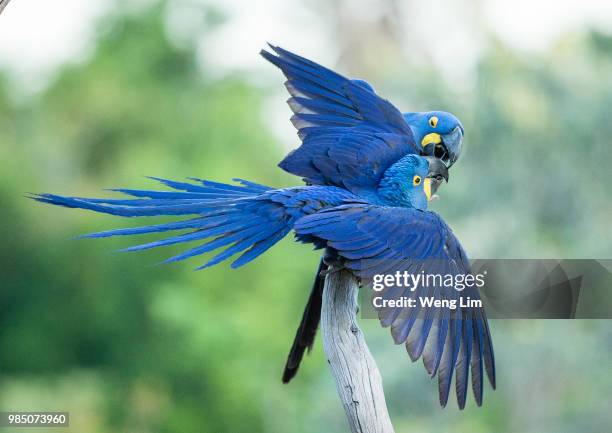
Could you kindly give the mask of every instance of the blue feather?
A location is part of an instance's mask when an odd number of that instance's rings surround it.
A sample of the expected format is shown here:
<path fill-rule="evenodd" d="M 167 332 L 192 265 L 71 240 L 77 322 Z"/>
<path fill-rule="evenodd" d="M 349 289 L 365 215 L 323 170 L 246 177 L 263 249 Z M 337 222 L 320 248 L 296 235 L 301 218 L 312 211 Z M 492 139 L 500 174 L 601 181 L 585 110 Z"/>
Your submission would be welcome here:
<path fill-rule="evenodd" d="M 177 230 L 200 227 L 203 221 L 203 218 L 196 218 L 188 220 L 168 223 L 141 227 L 118 229 L 88 234 L 79 236 L 81 238 L 101 238 L 115 236 L 119 236 L 143 234 Z"/>

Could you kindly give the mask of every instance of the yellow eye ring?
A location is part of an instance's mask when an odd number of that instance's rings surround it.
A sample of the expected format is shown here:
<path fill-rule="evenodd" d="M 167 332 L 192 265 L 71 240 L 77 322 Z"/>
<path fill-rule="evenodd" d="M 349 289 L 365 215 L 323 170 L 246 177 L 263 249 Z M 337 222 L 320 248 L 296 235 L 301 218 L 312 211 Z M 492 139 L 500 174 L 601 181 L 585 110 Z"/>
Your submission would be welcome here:
<path fill-rule="evenodd" d="M 421 182 L 421 177 L 417 175 L 416 174 L 413 178 L 413 184 L 414 186 L 418 186 Z"/>
<path fill-rule="evenodd" d="M 429 124 L 432 128 L 436 128 L 438 123 L 438 117 L 434 116 L 432 116 L 429 120 Z"/>

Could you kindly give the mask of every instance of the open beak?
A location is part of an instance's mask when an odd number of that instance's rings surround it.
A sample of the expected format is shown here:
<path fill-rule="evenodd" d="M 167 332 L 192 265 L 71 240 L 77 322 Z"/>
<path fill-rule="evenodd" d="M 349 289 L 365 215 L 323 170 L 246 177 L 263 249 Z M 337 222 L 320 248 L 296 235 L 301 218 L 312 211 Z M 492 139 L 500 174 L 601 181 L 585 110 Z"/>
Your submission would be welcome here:
<path fill-rule="evenodd" d="M 424 191 L 427 197 L 429 202 L 435 194 L 443 180 L 448 182 L 449 177 L 449 173 L 447 165 L 442 160 L 432 156 L 423 157 L 429 161 L 429 170 L 426 178 L 424 182 Z"/>
<path fill-rule="evenodd" d="M 443 135 L 436 133 L 427 134 L 422 140 L 421 145 L 425 154 L 438 158 L 444 162 L 447 167 L 451 167 L 457 160 L 461 152 L 463 140 L 463 133 L 461 127 L 457 126 L 450 133 Z"/>

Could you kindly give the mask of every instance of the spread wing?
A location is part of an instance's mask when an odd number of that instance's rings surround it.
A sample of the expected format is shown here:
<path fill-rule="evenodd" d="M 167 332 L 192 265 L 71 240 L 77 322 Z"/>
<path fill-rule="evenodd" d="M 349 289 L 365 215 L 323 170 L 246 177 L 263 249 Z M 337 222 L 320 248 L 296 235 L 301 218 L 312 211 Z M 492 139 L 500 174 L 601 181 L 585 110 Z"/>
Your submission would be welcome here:
<path fill-rule="evenodd" d="M 299 239 L 306 242 L 317 242 L 337 251 L 345 266 L 366 282 L 376 275 L 407 271 L 415 276 L 423 271 L 427 275 L 465 275 L 471 273 L 465 252 L 452 232 L 436 213 L 405 208 L 385 207 L 355 203 L 324 210 L 298 220 L 294 228 Z M 379 317 L 383 326 L 389 326 L 396 343 L 404 343 L 413 362 L 421 357 L 429 374 L 438 376 L 440 403 L 446 406 L 454 371 L 457 397 L 460 409 L 465 405 L 470 368 L 474 396 L 478 405 L 482 404 L 483 384 L 483 363 L 491 385 L 495 387 L 494 355 L 487 320 L 483 309 L 462 307 L 454 310 L 448 308 L 423 307 L 417 302 L 415 308 L 378 308 Z M 434 283 L 428 287 L 422 286 L 413 292 L 407 287 L 392 287 L 382 293 L 383 299 L 400 299 L 404 297 L 433 297 L 437 299 L 458 300 L 461 296 L 480 299 L 476 287 L 467 287 L 462 292 Z"/>
<path fill-rule="evenodd" d="M 304 177 L 308 183 L 340 186 L 355 192 L 376 186 L 381 176 L 387 168 L 406 154 L 419 153 L 410 128 L 399 110 L 388 101 L 378 96 L 369 84 L 361 80 L 350 80 L 318 64 L 271 44 L 272 53 L 262 49 L 262 56 L 281 69 L 287 79 L 286 86 L 291 96 L 288 102 L 294 114 L 291 119 L 303 144 L 287 156 L 278 166 L 290 173 Z"/>

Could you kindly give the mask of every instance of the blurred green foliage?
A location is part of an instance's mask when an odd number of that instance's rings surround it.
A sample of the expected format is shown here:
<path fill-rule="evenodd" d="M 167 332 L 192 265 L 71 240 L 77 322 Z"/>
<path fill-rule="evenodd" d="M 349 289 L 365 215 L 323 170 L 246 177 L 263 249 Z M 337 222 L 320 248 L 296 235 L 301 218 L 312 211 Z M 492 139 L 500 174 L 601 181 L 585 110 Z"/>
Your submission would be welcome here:
<path fill-rule="evenodd" d="M 279 378 L 318 259 L 317 255 L 286 240 L 246 268 L 229 272 L 227 264 L 201 272 L 191 271 L 199 263 L 151 266 L 174 253 L 171 249 L 140 254 L 113 254 L 126 240 L 68 240 L 73 236 L 133 222 L 43 206 L 25 199 L 25 193 L 46 191 L 96 197 L 104 187 L 150 187 L 146 175 L 173 178 L 195 176 L 224 181 L 236 176 L 275 186 L 298 182 L 274 168 L 284 151 L 264 125 L 262 101 L 267 91 L 236 75 L 219 78 L 197 66 L 195 45 L 171 43 L 164 28 L 163 7 L 158 4 L 135 13 L 117 13 L 101 22 L 97 49 L 85 63 L 65 66 L 45 92 L 15 103 L 4 79 L 0 79 L 0 276 L 0 410 L 69 410 L 72 432 L 345 432 L 344 416 L 318 344 L 293 384 L 283 387 Z M 546 55 L 527 57 L 494 41 L 477 67 L 475 92 L 468 96 L 458 94 L 430 69 L 416 69 L 409 82 L 387 72 L 392 89 L 422 108 L 441 108 L 458 113 L 467 129 L 467 150 L 436 205 L 474 257 L 608 257 L 612 256 L 610 182 L 612 122 L 608 121 L 612 98 L 612 38 L 595 33 L 568 39 Z M 373 320 L 363 324 L 386 382 L 387 399 L 397 431 L 546 432 L 601 432 L 610 429 L 612 329 L 607 322 L 494 322 L 500 390 L 486 393 L 484 409 L 470 404 L 464 412 L 437 407 L 437 388 Z"/>

